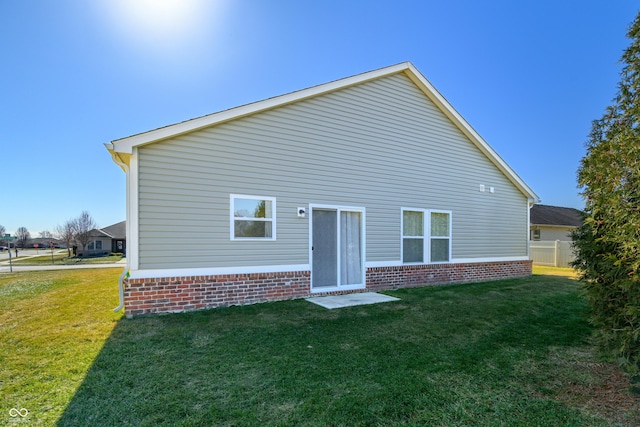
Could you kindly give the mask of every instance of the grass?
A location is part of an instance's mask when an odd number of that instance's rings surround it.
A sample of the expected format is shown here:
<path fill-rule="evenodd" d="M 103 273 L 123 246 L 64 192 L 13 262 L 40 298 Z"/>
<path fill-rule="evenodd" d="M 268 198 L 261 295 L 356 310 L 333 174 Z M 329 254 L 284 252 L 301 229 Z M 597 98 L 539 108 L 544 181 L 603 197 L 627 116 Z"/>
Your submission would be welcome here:
<path fill-rule="evenodd" d="M 61 253 L 54 253 L 53 258 L 53 264 L 51 254 L 31 257 L 19 258 L 17 260 L 13 260 L 13 265 L 26 266 L 39 266 L 54 265 L 105 264 L 115 263 L 119 261 L 123 258 L 122 255 L 112 255 L 96 257 L 68 257 L 66 252 Z"/>
<path fill-rule="evenodd" d="M 569 389 L 602 387 L 601 380 L 587 368 L 600 365 L 588 342 L 590 330 L 576 282 L 566 277 L 541 275 L 520 279 L 476 284 L 401 290 L 388 293 L 402 299 L 392 303 L 328 310 L 299 300 L 127 320 L 110 311 L 117 303 L 117 269 L 21 273 L 0 275 L 0 423 L 24 421 L 8 417 L 10 408 L 27 408 L 29 421 L 32 425 L 143 425 L 199 425 L 252 426 L 256 425 L 365 426 L 409 425 L 610 426 L 621 420 L 639 421 L 640 413 L 619 411 L 615 418 L 596 414 L 582 400 L 565 398 Z"/>
<path fill-rule="evenodd" d="M 573 278 L 577 278 L 577 274 L 575 270 L 571 268 L 552 267 L 533 265 L 533 274 L 538 275 L 546 275 L 566 277 Z"/>
<path fill-rule="evenodd" d="M 115 285 L 120 269 L 44 271 L 6 274 L 0 274 L 0 426 L 17 420 L 9 417 L 10 408 L 29 410 L 29 421 L 35 425 L 54 425 L 72 399 L 122 315 L 112 313 L 109 307 L 116 307 L 118 298 Z"/>

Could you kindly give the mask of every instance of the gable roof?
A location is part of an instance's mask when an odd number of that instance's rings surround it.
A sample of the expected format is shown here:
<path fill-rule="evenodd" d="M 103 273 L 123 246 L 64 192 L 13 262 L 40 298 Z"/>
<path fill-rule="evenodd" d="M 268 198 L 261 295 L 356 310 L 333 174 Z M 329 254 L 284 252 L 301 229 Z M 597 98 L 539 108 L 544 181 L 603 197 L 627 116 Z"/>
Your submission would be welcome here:
<path fill-rule="evenodd" d="M 113 237 L 104 232 L 100 229 L 94 228 L 88 232 L 88 237 L 95 238 L 111 238 Z"/>
<path fill-rule="evenodd" d="M 578 209 L 537 204 L 530 209 L 530 223 L 533 225 L 541 225 L 564 226 L 577 227 L 582 226 L 584 214 Z"/>
<path fill-rule="evenodd" d="M 115 239 L 126 239 L 126 221 L 121 221 L 121 222 L 105 227 L 99 230 Z"/>
<path fill-rule="evenodd" d="M 89 237 L 98 238 L 124 239 L 126 239 L 126 221 L 123 221 L 100 229 L 96 228 L 89 231 Z"/>
<path fill-rule="evenodd" d="M 399 73 L 404 73 L 447 117 L 532 203 L 540 201 L 538 196 L 470 125 L 418 70 L 409 61 L 399 64 L 364 73 L 245 105 L 196 118 L 113 141 L 104 145 L 112 155 L 114 161 L 124 169 L 129 165 L 130 157 L 134 148 L 152 143 L 257 113 L 349 87 L 355 85 Z"/>

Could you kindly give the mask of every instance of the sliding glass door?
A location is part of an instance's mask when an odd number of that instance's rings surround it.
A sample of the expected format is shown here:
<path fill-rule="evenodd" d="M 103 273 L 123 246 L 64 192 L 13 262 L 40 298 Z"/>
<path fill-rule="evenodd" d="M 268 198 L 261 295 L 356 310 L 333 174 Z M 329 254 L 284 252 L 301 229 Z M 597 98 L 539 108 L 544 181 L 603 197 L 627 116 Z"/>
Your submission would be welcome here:
<path fill-rule="evenodd" d="M 351 208 L 312 207 L 311 212 L 311 253 L 312 275 L 312 291 L 324 291 L 332 289 L 339 289 L 364 287 L 364 210 Z"/>

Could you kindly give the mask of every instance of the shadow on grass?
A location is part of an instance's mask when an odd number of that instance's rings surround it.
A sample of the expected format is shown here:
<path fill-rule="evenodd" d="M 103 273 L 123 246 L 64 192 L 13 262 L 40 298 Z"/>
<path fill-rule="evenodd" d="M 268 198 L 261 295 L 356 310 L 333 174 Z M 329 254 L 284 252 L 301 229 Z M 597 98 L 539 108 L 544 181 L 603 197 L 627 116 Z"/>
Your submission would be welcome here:
<path fill-rule="evenodd" d="M 449 287 L 402 290 L 391 293 L 402 301 L 330 311 L 301 300 L 119 321 L 57 425 L 398 425 L 490 425 L 500 422 L 510 425 L 607 425 L 606 423 L 552 398 L 557 381 L 580 381 L 583 374 L 568 364 L 557 364 L 552 361 L 582 352 L 590 331 L 584 315 L 584 302 L 577 296 L 575 282 L 564 278 L 535 278 Z"/>

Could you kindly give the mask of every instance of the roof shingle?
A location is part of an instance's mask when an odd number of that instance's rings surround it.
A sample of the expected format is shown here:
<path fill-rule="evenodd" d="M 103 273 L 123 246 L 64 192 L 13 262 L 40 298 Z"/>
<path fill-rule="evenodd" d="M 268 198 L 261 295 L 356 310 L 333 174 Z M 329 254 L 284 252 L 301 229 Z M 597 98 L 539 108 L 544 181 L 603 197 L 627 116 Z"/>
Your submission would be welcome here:
<path fill-rule="evenodd" d="M 533 225 L 544 225 L 567 226 L 580 227 L 583 222 L 584 213 L 578 209 L 537 204 L 536 204 L 530 209 L 530 223 Z"/>
<path fill-rule="evenodd" d="M 104 233 L 105 233 L 114 239 L 126 239 L 126 221 L 121 221 L 121 222 L 99 229 Z"/>

